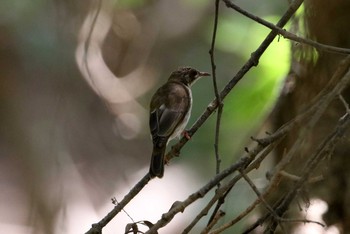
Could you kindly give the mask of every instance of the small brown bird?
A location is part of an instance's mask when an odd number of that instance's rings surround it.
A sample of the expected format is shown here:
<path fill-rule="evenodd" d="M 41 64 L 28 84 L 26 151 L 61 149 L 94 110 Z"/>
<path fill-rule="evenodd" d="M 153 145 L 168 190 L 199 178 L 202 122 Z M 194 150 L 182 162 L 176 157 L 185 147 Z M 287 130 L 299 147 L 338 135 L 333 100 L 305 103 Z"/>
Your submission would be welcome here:
<path fill-rule="evenodd" d="M 201 72 L 189 67 L 181 67 L 171 74 L 167 82 L 156 91 L 152 98 L 150 105 L 150 118 L 149 122 L 153 145 L 153 149 L 149 174 L 150 172 L 151 177 L 163 177 L 164 171 L 164 159 L 167 143 L 174 138 L 181 136 L 190 117 L 192 105 L 192 95 L 190 87 L 197 80 L 201 77 L 210 75 L 209 73 Z"/>

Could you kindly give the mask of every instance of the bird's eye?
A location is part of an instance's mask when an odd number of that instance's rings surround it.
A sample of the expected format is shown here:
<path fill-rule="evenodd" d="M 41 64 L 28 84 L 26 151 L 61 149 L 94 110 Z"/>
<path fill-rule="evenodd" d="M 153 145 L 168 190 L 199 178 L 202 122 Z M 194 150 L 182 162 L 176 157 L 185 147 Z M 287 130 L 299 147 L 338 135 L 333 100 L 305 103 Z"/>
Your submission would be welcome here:
<path fill-rule="evenodd" d="M 189 74 L 190 77 L 193 78 L 197 76 L 198 72 L 195 70 L 191 70 Z"/>

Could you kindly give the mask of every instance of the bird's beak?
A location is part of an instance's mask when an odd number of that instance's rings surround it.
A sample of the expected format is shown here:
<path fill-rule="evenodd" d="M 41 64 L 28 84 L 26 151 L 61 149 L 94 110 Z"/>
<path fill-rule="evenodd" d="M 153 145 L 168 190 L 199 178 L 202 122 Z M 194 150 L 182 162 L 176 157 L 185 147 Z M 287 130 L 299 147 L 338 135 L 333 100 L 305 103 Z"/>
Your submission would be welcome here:
<path fill-rule="evenodd" d="M 197 76 L 201 77 L 205 76 L 209 76 L 212 74 L 205 72 L 201 72 L 197 73 L 200 74 Z"/>

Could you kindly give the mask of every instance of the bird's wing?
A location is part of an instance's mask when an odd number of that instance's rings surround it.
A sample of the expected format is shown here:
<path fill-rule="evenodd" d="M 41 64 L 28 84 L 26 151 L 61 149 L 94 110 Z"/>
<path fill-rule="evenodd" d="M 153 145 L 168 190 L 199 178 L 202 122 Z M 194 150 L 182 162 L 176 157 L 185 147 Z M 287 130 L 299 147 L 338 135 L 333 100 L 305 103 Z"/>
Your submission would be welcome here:
<path fill-rule="evenodd" d="M 185 88 L 178 84 L 174 85 L 169 84 L 162 87 L 157 91 L 151 103 L 150 126 L 152 137 L 170 137 L 171 135 L 179 124 L 184 118 L 189 108 L 190 103 L 189 100 L 189 96 Z"/>

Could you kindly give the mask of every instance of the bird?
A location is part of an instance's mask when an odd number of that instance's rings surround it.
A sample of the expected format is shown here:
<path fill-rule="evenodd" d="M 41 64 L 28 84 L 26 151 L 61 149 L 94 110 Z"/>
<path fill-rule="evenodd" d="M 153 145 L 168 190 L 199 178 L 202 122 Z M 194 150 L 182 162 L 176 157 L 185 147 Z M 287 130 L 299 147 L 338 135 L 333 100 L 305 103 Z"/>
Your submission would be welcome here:
<path fill-rule="evenodd" d="M 190 137 L 184 131 L 190 117 L 192 106 L 192 96 L 191 87 L 200 77 L 210 76 L 210 74 L 206 72 L 202 72 L 190 67 L 181 67 L 172 72 L 166 83 L 159 88 L 152 97 L 150 104 L 150 112 L 149 125 L 153 144 L 153 148 L 150 166 L 149 173 L 152 178 L 157 177 L 162 178 L 164 174 L 165 151 L 168 142 L 184 133 L 186 137 Z"/>

